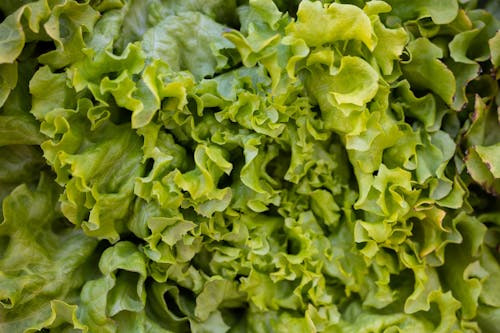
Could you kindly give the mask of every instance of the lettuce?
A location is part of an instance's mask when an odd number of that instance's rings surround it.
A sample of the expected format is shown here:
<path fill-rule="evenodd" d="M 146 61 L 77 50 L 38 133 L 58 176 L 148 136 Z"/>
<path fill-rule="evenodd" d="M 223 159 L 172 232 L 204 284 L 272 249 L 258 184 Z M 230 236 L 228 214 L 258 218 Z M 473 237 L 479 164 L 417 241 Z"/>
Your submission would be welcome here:
<path fill-rule="evenodd" d="M 500 258 L 498 253 L 500 234 L 500 102 L 498 82 L 500 70 L 500 23 L 496 1 L 279 1 L 48 0 L 26 1 L 5 0 L 0 7 L 0 332 L 434 332 L 495 332 L 500 324 Z"/>

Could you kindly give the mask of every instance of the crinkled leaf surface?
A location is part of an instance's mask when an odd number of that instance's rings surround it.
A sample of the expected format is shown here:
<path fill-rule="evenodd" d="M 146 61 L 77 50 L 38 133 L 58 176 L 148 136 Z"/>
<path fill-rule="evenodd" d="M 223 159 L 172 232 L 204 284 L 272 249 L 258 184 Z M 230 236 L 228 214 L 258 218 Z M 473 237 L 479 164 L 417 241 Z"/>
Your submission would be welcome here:
<path fill-rule="evenodd" d="M 55 0 L 20 1 L 3 0 L 0 6 L 0 333 L 46 332 L 144 333 L 208 332 L 496 332 L 500 324 L 500 273 L 499 256 L 500 223 L 499 26 L 497 1 L 420 0 L 346 1 L 101 0 L 97 1 Z"/>

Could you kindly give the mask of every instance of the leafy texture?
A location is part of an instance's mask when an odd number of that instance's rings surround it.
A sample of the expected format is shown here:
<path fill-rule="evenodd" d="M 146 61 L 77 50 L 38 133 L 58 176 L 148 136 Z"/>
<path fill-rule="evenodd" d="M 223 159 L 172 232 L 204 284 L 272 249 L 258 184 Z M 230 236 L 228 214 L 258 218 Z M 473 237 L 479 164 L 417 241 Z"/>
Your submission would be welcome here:
<path fill-rule="evenodd" d="M 23 1 L 5 0 L 0 3 L 0 268 L 0 332 L 156 332 L 163 333 L 186 332 L 496 332 L 500 324 L 500 270 L 498 249 L 500 236 L 500 155 L 499 92 L 500 54 L 498 8 L 495 1 L 420 0 L 342 1 L 103 0 L 99 1 L 53 0 Z"/>

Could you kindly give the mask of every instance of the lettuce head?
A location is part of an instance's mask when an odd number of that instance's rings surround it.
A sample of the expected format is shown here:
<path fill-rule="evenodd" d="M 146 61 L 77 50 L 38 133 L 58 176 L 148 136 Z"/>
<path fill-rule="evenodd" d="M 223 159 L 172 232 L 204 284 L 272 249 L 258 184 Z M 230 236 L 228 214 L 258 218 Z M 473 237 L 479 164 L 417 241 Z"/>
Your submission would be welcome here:
<path fill-rule="evenodd" d="M 290 0 L 1 0 L 0 13 L 0 332 L 173 333 L 362 332 L 497 332 L 500 325 L 500 10 L 497 1 L 453 0 L 342 0 L 334 1 Z"/>

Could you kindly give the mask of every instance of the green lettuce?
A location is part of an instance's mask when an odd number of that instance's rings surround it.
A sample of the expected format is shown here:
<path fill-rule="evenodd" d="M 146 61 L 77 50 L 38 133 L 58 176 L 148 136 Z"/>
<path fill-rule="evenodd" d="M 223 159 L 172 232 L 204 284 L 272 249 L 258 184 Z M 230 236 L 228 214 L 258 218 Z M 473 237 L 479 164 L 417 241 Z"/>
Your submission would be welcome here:
<path fill-rule="evenodd" d="M 0 6 L 0 332 L 229 332 L 495 332 L 500 324 L 500 257 L 500 125 L 499 120 L 500 26 L 496 1 L 361 0 L 341 1 L 57 0 L 17 1 L 5 0 Z"/>

